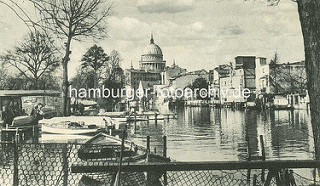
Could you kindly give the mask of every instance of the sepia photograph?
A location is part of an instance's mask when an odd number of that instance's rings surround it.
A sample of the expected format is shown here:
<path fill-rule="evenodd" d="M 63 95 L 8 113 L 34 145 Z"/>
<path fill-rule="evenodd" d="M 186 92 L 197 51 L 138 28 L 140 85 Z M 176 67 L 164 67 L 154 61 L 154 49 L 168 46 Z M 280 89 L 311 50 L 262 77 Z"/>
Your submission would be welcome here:
<path fill-rule="evenodd" d="M 0 0 L 0 186 L 7 186 L 224 186 L 320 186 L 320 0 Z"/>

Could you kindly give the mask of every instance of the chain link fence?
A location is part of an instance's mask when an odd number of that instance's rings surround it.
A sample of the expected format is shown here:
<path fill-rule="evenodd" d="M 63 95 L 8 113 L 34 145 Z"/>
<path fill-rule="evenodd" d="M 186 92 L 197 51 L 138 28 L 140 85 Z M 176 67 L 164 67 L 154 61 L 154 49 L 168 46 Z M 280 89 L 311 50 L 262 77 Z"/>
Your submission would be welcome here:
<path fill-rule="evenodd" d="M 52 143 L 48 144 L 18 143 L 0 143 L 0 185 L 21 185 L 25 186 L 48 185 L 76 185 L 87 186 L 112 185 L 115 183 L 117 174 L 116 172 L 94 173 L 75 173 L 71 171 L 72 164 L 76 164 L 105 166 L 112 165 L 118 165 L 118 157 L 108 157 L 98 160 L 79 158 L 79 150 L 82 144 L 56 144 Z M 206 170 L 198 170 L 196 171 L 168 171 L 161 177 L 159 181 L 151 184 L 147 181 L 148 177 L 146 172 L 122 172 L 120 176 L 120 185 L 179 185 L 183 186 L 188 185 L 218 185 L 216 186 L 224 185 L 228 186 L 233 185 L 264 185 L 261 170 L 251 170 L 248 178 L 248 170 L 234 170 L 228 171 Z M 292 173 L 295 179 L 296 185 L 320 185 L 320 180 L 310 179 L 296 173 Z M 276 185 L 276 179 L 272 179 L 270 185 Z M 266 170 L 264 178 L 269 173 Z M 131 164 L 129 163 L 124 161 L 124 164 Z M 107 147 L 111 149 L 116 147 Z"/>

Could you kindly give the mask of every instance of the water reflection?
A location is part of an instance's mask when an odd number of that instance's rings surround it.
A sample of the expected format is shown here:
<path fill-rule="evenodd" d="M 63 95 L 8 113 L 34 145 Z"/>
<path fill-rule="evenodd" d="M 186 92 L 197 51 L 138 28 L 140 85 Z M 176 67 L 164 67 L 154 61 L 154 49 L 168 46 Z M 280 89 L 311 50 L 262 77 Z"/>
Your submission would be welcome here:
<path fill-rule="evenodd" d="M 225 108 L 220 109 L 212 108 L 187 107 L 185 108 L 177 108 L 173 111 L 177 113 L 177 119 L 158 121 L 156 126 L 154 121 L 146 122 L 138 122 L 139 129 L 129 135 L 129 138 L 142 145 L 146 145 L 146 135 L 151 136 L 151 145 L 152 149 L 156 146 L 157 152 L 162 151 L 162 135 L 168 135 L 168 156 L 179 161 L 216 161 L 239 160 L 239 158 L 247 155 L 248 150 L 254 155 L 261 155 L 260 142 L 259 136 L 263 135 L 264 137 L 267 159 L 313 159 L 313 143 L 310 119 L 306 110 L 300 110 L 290 111 L 286 110 L 259 112 L 255 110 L 233 110 Z"/>

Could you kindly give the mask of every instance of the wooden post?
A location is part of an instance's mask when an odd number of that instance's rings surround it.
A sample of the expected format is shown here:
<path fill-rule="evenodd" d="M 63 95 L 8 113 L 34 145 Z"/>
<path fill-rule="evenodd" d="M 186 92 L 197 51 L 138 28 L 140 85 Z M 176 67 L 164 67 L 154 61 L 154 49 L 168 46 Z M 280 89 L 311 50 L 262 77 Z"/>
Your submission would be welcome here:
<path fill-rule="evenodd" d="M 155 120 L 155 124 L 157 127 L 157 113 L 154 114 Z"/>
<path fill-rule="evenodd" d="M 147 146 L 146 147 L 148 152 L 150 152 L 150 136 L 147 136 Z"/>
<path fill-rule="evenodd" d="M 254 174 L 253 179 L 253 186 L 257 186 L 257 182 L 256 184 L 257 180 L 257 176 L 258 175 Z"/>
<path fill-rule="evenodd" d="M 167 157 L 167 136 L 163 136 L 163 156 L 166 157 Z"/>
<path fill-rule="evenodd" d="M 18 169 L 18 141 L 15 141 L 13 144 L 14 148 L 14 152 L 13 156 L 14 154 L 13 162 L 14 166 L 13 175 L 13 186 L 18 186 L 19 184 Z"/>
<path fill-rule="evenodd" d="M 120 186 L 120 182 L 121 170 L 123 155 L 124 147 L 124 130 L 122 130 L 122 140 L 121 145 L 120 158 L 119 162 L 118 171 L 116 179 L 116 184 L 119 186 Z"/>
<path fill-rule="evenodd" d="M 249 138 L 247 133 L 246 135 L 247 147 L 248 155 L 248 159 L 246 160 L 251 161 L 251 150 Z"/>
<path fill-rule="evenodd" d="M 249 138 L 248 134 L 248 130 L 246 128 L 246 136 L 247 146 L 248 156 L 247 160 L 250 161 L 251 161 L 251 150 Z M 251 169 L 248 169 L 247 172 L 247 182 L 250 183 L 251 171 Z"/>
<path fill-rule="evenodd" d="M 16 130 L 15 138 L 15 142 L 18 143 L 19 143 L 19 137 L 20 139 L 18 128 Z"/>
<path fill-rule="evenodd" d="M 293 170 L 290 170 L 289 175 L 289 182 L 291 185 L 295 185 L 296 186 L 296 184 L 293 174 Z"/>
<path fill-rule="evenodd" d="M 63 155 L 63 174 L 64 172 L 63 177 L 63 186 L 67 186 L 68 184 L 68 157 L 67 150 L 68 152 L 67 148 L 68 146 L 66 143 L 63 147 L 62 151 Z"/>
<path fill-rule="evenodd" d="M 136 121 L 137 123 L 136 118 L 136 111 L 134 111 L 134 129 L 136 132 Z"/>
<path fill-rule="evenodd" d="M 163 156 L 166 157 L 167 157 L 167 136 L 163 136 Z M 168 185 L 167 182 L 167 173 L 165 170 L 163 177 L 164 175 L 164 184 L 165 186 Z"/>
<path fill-rule="evenodd" d="M 263 135 L 260 135 L 260 143 L 262 155 L 262 161 L 265 161 L 266 159 L 265 151 L 264 142 Z M 265 169 L 262 169 L 261 177 L 261 181 L 264 182 L 265 180 Z"/>

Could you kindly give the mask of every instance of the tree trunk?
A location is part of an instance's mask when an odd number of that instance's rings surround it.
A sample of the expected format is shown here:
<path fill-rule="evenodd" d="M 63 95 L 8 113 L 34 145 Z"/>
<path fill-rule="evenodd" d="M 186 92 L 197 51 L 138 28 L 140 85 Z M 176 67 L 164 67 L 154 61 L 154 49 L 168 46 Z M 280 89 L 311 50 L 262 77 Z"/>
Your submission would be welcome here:
<path fill-rule="evenodd" d="M 69 85 L 68 78 L 68 65 L 70 53 L 71 38 L 69 35 L 66 45 L 65 57 L 63 59 L 63 64 L 62 62 L 63 70 L 63 77 L 62 92 L 63 110 L 63 116 L 67 116 L 69 114 L 68 101 L 69 101 L 68 94 L 68 89 Z"/>
<path fill-rule="evenodd" d="M 304 40 L 305 52 L 305 57 L 307 77 L 307 84 L 310 98 L 310 102 L 311 118 L 314 140 L 315 150 L 315 158 L 320 160 L 320 72 L 319 74 L 320 68 L 320 13 L 320 0 L 297 0 L 299 14 L 302 31 Z"/>
<path fill-rule="evenodd" d="M 35 77 L 34 82 L 34 89 L 37 90 L 38 90 L 38 79 L 39 78 Z"/>
<path fill-rule="evenodd" d="M 94 69 L 94 88 L 95 90 L 98 86 L 97 70 L 98 69 Z M 97 92 L 95 92 L 94 99 L 97 103 Z"/>

